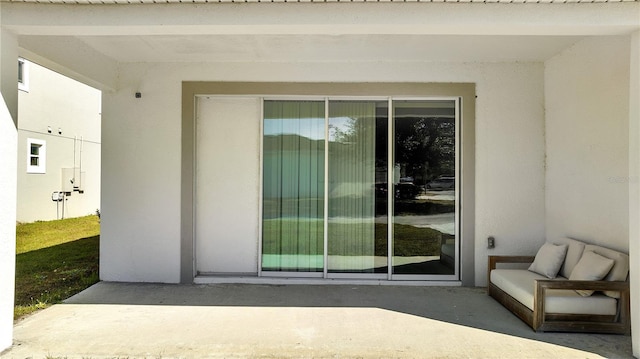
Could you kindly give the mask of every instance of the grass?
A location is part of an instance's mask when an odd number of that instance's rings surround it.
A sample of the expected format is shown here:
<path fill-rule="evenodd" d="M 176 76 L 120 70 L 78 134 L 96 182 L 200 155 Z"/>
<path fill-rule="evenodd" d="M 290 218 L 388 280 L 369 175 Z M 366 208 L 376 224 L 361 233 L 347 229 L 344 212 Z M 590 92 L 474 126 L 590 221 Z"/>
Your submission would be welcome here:
<path fill-rule="evenodd" d="M 100 227 L 98 216 L 90 216 L 51 221 L 40 221 L 32 223 L 18 224 L 16 230 L 16 253 L 19 254 L 52 246 L 65 243 L 79 239 L 99 235 Z"/>
<path fill-rule="evenodd" d="M 323 253 L 323 221 L 319 219 L 307 219 L 298 223 L 294 220 L 268 220 L 263 222 L 263 252 L 267 254 L 291 254 L 302 253 L 315 255 Z M 440 254 L 440 246 L 443 234 L 436 230 L 395 223 L 394 227 L 395 239 L 394 256 L 436 256 Z M 347 237 L 341 239 L 341 245 L 330 243 L 328 249 L 329 255 L 361 255 L 360 246 L 355 239 Z M 387 233 L 386 224 L 376 223 L 372 231 L 375 237 L 373 240 L 375 244 L 374 256 L 387 256 Z M 338 232 L 348 232 L 349 224 L 333 224 Z M 299 237 L 299 233 L 305 233 L 306 237 Z"/>
<path fill-rule="evenodd" d="M 85 289 L 98 281 L 99 245 L 99 238 L 100 226 L 97 216 L 85 217 L 24 224 L 18 224 L 16 230 L 16 288 L 14 314 L 14 320 L 59 302 Z"/>

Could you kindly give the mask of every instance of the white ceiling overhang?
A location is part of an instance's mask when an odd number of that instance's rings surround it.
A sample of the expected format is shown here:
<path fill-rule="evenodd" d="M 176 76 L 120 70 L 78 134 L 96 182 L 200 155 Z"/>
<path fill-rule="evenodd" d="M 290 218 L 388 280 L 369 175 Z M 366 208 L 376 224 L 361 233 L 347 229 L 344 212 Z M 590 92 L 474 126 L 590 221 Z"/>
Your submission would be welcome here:
<path fill-rule="evenodd" d="M 636 2 L 640 0 L 0 0 L 0 2 L 9 2 L 18 3 L 22 2 L 29 3 L 54 4 L 84 4 L 93 5 L 116 4 L 122 5 L 131 4 L 171 4 L 176 3 L 180 4 L 201 3 L 332 3 L 371 2 L 375 3 L 382 2 L 398 2 L 402 3 L 409 2 L 436 3 L 497 3 L 520 4 L 524 3 L 543 4 L 556 3 L 560 4 L 573 3 L 604 3 L 627 2 Z"/>
<path fill-rule="evenodd" d="M 104 83 L 115 74 L 118 63 L 145 62 L 365 62 L 370 61 L 407 62 L 481 62 L 544 61 L 586 36 L 622 35 L 640 29 L 640 1 L 630 1 L 602 3 L 515 4 L 526 0 L 509 3 L 426 3 L 422 2 L 328 3 L 202 3 L 115 5 L 64 5 L 66 0 L 46 1 L 55 4 L 2 2 L 2 27 L 17 35 L 24 55 L 51 67 L 68 67 Z M 98 66 L 102 75 L 94 74 Z M 72 3 L 96 2 L 79 0 Z M 100 3 L 122 2 L 115 0 Z"/>

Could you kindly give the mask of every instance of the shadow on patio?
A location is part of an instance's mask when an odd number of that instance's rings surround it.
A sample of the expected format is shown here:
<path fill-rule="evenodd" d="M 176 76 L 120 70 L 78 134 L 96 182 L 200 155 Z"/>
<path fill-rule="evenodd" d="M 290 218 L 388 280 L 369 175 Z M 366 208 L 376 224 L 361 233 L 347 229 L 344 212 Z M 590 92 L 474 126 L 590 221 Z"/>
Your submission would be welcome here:
<path fill-rule="evenodd" d="M 15 346 L 2 357 L 17 357 L 56 355 L 69 358 L 134 357 L 351 357 L 367 358 L 394 357 L 412 358 L 419 357 L 592 357 L 631 358 L 631 337 L 615 335 L 559 333 L 536 333 L 487 295 L 483 288 L 389 286 L 319 285 L 250 285 L 230 284 L 208 285 L 182 285 L 107 283 L 102 282 L 58 305 L 17 323 L 15 327 Z"/>

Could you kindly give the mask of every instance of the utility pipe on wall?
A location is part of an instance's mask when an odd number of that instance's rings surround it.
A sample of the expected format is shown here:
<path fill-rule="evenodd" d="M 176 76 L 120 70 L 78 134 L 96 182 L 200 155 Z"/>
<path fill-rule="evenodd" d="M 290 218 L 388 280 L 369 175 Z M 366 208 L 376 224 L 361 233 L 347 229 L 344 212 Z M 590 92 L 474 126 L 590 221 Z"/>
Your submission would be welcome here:
<path fill-rule="evenodd" d="M 74 135 L 74 139 L 73 158 L 73 186 L 77 185 L 76 184 L 76 149 L 77 137 L 78 136 Z"/>
<path fill-rule="evenodd" d="M 79 168 L 77 181 L 78 185 L 78 189 L 81 191 L 83 190 L 82 183 L 82 159 L 83 145 L 84 141 L 83 140 L 83 136 L 81 136 L 80 142 L 79 161 Z"/>

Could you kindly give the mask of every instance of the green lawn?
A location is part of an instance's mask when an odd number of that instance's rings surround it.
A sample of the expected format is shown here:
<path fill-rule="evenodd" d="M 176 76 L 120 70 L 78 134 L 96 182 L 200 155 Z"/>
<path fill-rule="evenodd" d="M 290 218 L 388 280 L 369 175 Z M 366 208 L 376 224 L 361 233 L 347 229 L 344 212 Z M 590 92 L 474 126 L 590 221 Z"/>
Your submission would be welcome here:
<path fill-rule="evenodd" d="M 16 286 L 14 319 L 18 318 L 37 310 L 59 302 L 85 289 L 98 281 L 99 245 L 100 224 L 97 216 L 85 217 L 24 224 L 18 224 L 16 230 Z"/>
<path fill-rule="evenodd" d="M 276 219 L 263 221 L 263 254 L 293 254 L 302 253 L 316 255 L 323 253 L 323 236 L 324 224 L 321 219 L 308 219 L 297 221 L 293 219 Z M 433 229 L 395 223 L 394 228 L 394 256 L 440 256 L 440 247 L 443 234 Z M 374 256 L 386 256 L 388 252 L 387 247 L 387 224 L 376 223 L 372 229 L 374 235 L 375 251 Z M 358 239 L 344 237 L 339 247 L 334 246 L 330 243 L 328 249 L 329 255 L 361 255 L 359 243 L 349 243 Z M 349 224 L 332 224 L 333 228 L 339 232 L 350 226 Z M 348 251 L 353 248 L 353 252 Z"/>

